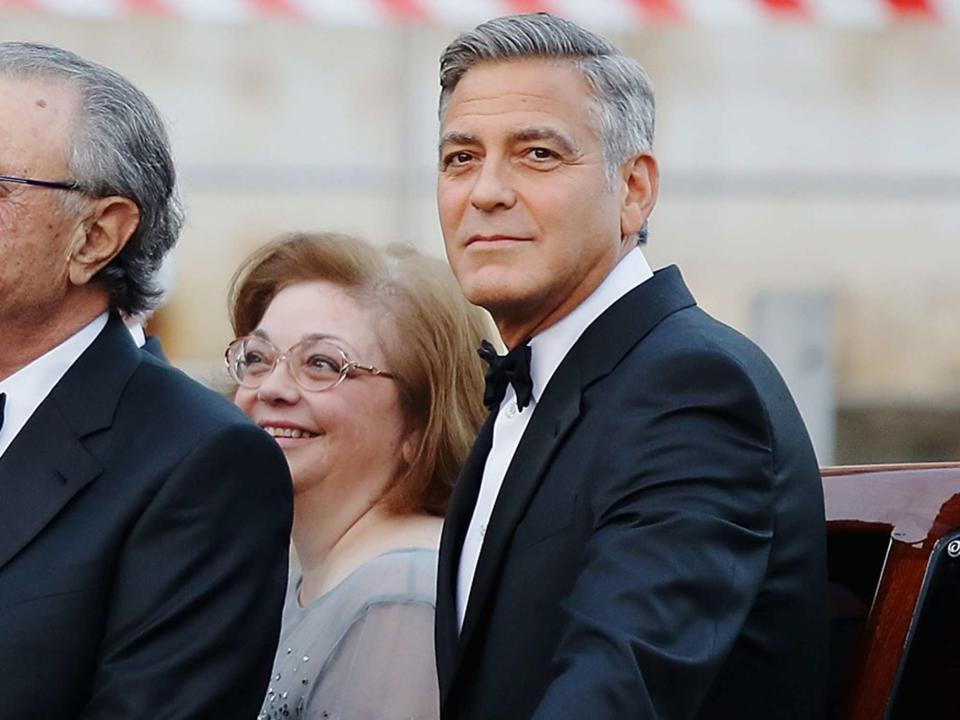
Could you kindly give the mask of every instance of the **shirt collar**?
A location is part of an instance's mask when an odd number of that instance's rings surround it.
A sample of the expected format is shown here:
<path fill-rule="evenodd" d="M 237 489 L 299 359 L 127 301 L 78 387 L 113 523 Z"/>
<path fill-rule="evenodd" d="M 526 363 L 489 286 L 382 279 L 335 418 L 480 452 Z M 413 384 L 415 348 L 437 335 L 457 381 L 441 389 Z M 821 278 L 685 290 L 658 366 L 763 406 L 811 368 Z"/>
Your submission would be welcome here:
<path fill-rule="evenodd" d="M 571 312 L 556 323 L 531 339 L 531 373 L 534 403 L 538 401 L 552 376 L 564 358 L 583 333 L 597 318 L 620 298 L 653 276 L 652 271 L 641 250 L 638 246 L 626 254 L 593 292 Z"/>
<path fill-rule="evenodd" d="M 107 324 L 108 313 L 104 312 L 75 334 L 57 346 L 0 382 L 0 391 L 7 395 L 2 428 L 0 432 L 0 457 L 3 454 L 39 406 L 76 361 L 89 347 Z"/>
<path fill-rule="evenodd" d="M 143 348 L 146 342 L 146 339 L 144 329 L 142 325 L 138 323 L 135 323 L 131 325 L 127 325 L 128 330 L 135 343 L 138 348 Z"/>

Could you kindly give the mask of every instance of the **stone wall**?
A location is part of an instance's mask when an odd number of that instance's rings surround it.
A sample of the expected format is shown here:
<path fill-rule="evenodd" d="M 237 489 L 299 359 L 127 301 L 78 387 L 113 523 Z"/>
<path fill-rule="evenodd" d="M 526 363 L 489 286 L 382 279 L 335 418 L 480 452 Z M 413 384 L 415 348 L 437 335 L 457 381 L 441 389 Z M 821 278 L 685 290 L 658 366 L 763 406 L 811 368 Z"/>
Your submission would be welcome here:
<path fill-rule="evenodd" d="M 784 24 L 753 28 L 649 27 L 613 38 L 647 66 L 658 88 L 658 155 L 664 175 L 660 202 L 653 218 L 648 255 L 653 265 L 679 263 L 703 307 L 747 333 L 752 298 L 769 291 L 820 292 L 833 299 L 836 396 L 845 413 L 904 407 L 951 412 L 960 404 L 960 28 L 905 23 L 874 29 Z M 173 20 L 80 21 L 0 9 L 0 40 L 35 39 L 65 46 L 123 71 L 153 97 L 169 120 L 190 219 L 173 266 L 174 293 L 158 322 L 172 356 L 202 375 L 216 364 L 229 337 L 224 300 L 228 279 L 243 254 L 279 232 L 302 229 L 333 229 L 361 234 L 377 242 L 408 240 L 434 255 L 443 253 L 433 198 L 436 153 L 436 59 L 455 29 L 418 26 L 335 30 L 277 22 L 235 26 L 189 25 Z"/>

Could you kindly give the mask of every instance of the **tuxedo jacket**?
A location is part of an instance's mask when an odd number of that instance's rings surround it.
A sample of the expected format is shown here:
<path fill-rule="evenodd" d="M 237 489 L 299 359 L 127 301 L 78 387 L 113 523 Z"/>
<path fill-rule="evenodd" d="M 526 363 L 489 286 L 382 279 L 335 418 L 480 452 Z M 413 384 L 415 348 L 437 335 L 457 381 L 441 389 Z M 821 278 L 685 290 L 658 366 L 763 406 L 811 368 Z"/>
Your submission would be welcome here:
<path fill-rule="evenodd" d="M 292 494 L 288 467 L 276 443 L 248 421 L 231 404 L 135 346 L 122 321 L 113 315 L 107 326 L 49 394 L 0 459 L 0 711 L 1 717 L 53 720 L 141 718 L 255 718 L 262 702 L 277 642 L 287 573 Z"/>
<path fill-rule="evenodd" d="M 142 347 L 143 350 L 159 360 L 168 361 L 159 338 L 155 336 L 147 336 Z"/>
<path fill-rule="evenodd" d="M 485 534 L 461 633 L 456 618 L 457 566 L 491 441 L 493 416 L 485 424 L 455 488 L 441 539 L 435 639 L 444 720 L 493 719 L 582 720 L 726 718 L 766 720 L 822 718 L 826 648 L 824 507 L 817 462 L 798 410 L 773 365 L 749 340 L 700 311 L 674 266 L 659 272 L 612 305 L 580 337 L 545 388 L 508 469 Z"/>

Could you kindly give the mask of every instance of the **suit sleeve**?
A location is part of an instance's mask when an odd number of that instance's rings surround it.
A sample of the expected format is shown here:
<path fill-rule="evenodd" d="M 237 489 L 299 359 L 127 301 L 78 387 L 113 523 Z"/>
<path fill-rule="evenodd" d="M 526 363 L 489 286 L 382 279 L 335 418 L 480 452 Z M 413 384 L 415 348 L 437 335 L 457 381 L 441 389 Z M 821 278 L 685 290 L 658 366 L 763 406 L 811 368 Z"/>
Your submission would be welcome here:
<path fill-rule="evenodd" d="M 277 643 L 287 574 L 292 495 L 289 473 L 281 451 L 271 439 L 254 427 L 237 423 L 199 441 L 190 453 L 175 467 L 130 532 L 118 564 L 98 669 L 90 700 L 81 717 L 85 720 L 153 717 L 176 720 L 207 718 L 255 718 L 262 704 Z"/>
<path fill-rule="evenodd" d="M 707 691 L 742 629 L 764 576 L 773 534 L 772 451 L 766 412 L 749 377 L 736 361 L 719 352 L 696 350 L 656 363 L 653 373 L 638 384 L 643 390 L 626 389 L 611 398 L 606 426 L 596 450 L 596 477 L 589 479 L 593 527 L 572 592 L 561 603 L 565 626 L 552 666 L 554 676 L 534 718 L 679 720 L 695 717 Z"/>

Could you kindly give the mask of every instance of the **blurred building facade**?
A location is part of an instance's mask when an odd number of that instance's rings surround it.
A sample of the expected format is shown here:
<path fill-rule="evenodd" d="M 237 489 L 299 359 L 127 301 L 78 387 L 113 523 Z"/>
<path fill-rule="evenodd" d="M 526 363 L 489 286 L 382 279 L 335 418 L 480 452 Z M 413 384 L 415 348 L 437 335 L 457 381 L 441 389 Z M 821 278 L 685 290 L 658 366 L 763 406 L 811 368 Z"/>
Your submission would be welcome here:
<path fill-rule="evenodd" d="M 646 66 L 658 87 L 657 152 L 664 180 L 646 254 L 654 266 L 679 263 L 703 308 L 749 335 L 757 297 L 794 292 L 825 299 L 829 312 L 829 397 L 835 400 L 837 462 L 960 459 L 960 105 L 960 16 L 848 24 L 785 18 L 762 22 L 704 21 L 608 24 L 600 13 L 595 25 Z M 410 241 L 430 254 L 443 255 L 435 207 L 437 57 L 465 22 L 352 22 L 329 24 L 280 17 L 230 23 L 165 16 L 78 17 L 13 7 L 0 0 L 0 40 L 34 40 L 58 44 L 114 67 L 132 79 L 156 101 L 169 122 L 189 221 L 172 265 L 172 294 L 155 325 L 174 360 L 205 380 L 215 373 L 230 335 L 224 298 L 231 273 L 247 252 L 283 231 L 329 229 L 355 233 L 377 242 Z M 786 335 L 804 326 L 783 321 Z"/>

